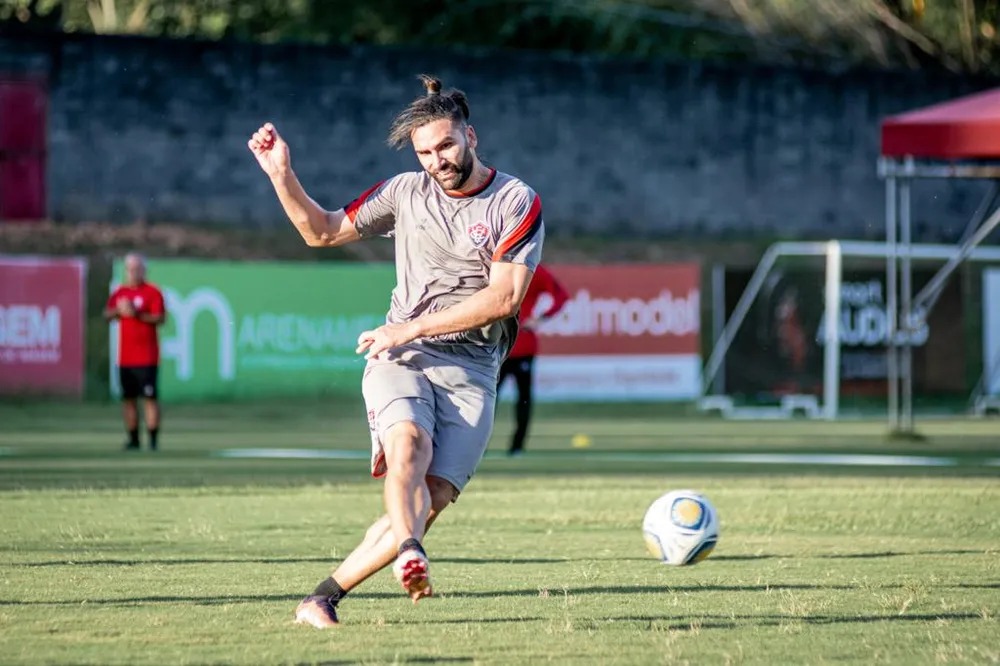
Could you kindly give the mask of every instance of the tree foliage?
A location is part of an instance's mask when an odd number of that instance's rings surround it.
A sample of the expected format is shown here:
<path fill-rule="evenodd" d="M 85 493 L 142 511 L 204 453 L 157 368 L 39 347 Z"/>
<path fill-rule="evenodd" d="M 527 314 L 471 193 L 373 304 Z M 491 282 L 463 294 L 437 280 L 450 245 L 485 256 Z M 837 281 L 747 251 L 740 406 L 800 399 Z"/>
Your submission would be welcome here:
<path fill-rule="evenodd" d="M 889 67 L 942 67 L 952 71 L 1000 73 L 1000 0 L 0 0 L 0 27 L 219 39 L 385 45 L 420 44 L 550 50 L 643 57 L 748 58 L 769 62 L 860 63 Z"/>

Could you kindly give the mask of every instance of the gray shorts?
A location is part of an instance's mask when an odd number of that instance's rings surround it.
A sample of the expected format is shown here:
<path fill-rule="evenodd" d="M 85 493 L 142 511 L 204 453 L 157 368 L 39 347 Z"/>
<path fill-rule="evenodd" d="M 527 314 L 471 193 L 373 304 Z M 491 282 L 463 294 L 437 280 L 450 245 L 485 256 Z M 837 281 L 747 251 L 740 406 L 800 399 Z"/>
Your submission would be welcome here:
<path fill-rule="evenodd" d="M 372 438 L 371 473 L 377 479 L 387 472 L 382 442 L 388 429 L 399 422 L 412 421 L 427 431 L 433 441 L 433 452 L 428 474 L 447 480 L 460 492 L 471 478 L 487 447 L 493 426 L 496 397 L 496 370 L 487 365 L 466 362 L 462 357 L 447 353 L 433 346 L 411 343 L 369 361 L 364 372 L 362 387 Z"/>

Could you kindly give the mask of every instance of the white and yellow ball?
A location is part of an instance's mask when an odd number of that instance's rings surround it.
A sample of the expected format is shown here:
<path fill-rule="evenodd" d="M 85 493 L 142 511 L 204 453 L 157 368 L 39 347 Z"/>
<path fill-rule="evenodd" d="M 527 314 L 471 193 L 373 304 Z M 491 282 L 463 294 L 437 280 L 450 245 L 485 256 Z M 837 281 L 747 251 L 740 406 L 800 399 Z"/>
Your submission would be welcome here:
<path fill-rule="evenodd" d="M 662 495 L 650 505 L 643 519 L 643 534 L 648 549 L 652 555 L 665 564 L 674 565 L 693 565 L 707 558 L 717 544 L 719 536 L 719 519 L 715 508 L 705 496 L 693 490 L 675 490 Z"/>

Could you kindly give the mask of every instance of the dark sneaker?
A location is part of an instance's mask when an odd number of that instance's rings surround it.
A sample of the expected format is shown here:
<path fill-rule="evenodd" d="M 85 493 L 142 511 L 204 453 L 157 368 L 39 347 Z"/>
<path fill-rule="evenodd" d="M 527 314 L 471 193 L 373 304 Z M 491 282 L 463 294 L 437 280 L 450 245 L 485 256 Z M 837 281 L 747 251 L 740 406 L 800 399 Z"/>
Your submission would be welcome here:
<path fill-rule="evenodd" d="M 320 595 L 312 595 L 305 598 L 297 607 L 295 613 L 295 624 L 309 624 L 319 629 L 323 629 L 338 626 L 339 622 L 335 607 L 330 603 L 328 598 Z"/>

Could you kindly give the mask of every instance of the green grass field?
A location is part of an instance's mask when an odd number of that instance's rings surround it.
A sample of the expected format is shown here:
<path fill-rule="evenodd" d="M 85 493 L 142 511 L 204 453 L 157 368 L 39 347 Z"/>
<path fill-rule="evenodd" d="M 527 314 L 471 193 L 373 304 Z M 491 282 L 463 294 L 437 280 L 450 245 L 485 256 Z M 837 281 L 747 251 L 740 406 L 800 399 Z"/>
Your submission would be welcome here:
<path fill-rule="evenodd" d="M 160 452 L 123 453 L 116 405 L 0 404 L 0 664 L 539 663 L 651 664 L 662 663 L 1000 663 L 1000 424 L 996 420 L 921 422 L 922 443 L 889 442 L 877 421 L 736 423 L 698 419 L 653 406 L 540 407 L 527 456 L 511 460 L 503 456 L 510 416 L 503 410 L 491 450 L 460 502 L 445 514 L 427 539 L 438 596 L 413 607 L 385 571 L 355 591 L 341 604 L 342 627 L 329 633 L 291 624 L 293 607 L 354 544 L 381 509 L 380 484 L 367 477 L 367 430 L 360 405 L 330 402 L 167 407 Z M 717 505 L 723 525 L 720 546 L 706 562 L 686 569 L 661 566 L 645 553 L 639 527 L 645 507 L 662 492 L 679 486 L 701 488 Z M 571 438 L 580 432 L 590 436 L 589 448 L 573 448 Z M 247 458 L 248 448 L 260 455 L 337 456 Z"/>

